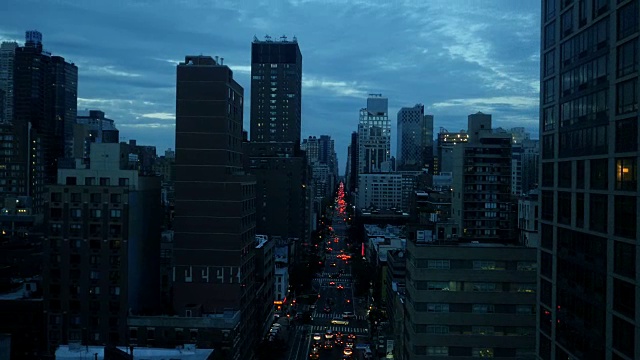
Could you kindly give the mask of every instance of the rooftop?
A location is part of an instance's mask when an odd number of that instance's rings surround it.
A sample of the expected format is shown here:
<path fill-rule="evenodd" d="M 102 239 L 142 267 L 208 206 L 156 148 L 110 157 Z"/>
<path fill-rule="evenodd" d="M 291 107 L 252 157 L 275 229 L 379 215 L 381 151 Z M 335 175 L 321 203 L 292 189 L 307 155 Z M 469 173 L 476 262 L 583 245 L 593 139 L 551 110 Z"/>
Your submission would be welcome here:
<path fill-rule="evenodd" d="M 176 349 L 146 348 L 134 348 L 133 353 L 135 360 L 142 360 L 206 360 L 212 356 L 214 349 L 198 349 L 194 348 Z M 55 353 L 56 360 L 75 359 L 97 359 L 104 359 L 104 347 L 94 346 L 79 346 L 60 345 Z M 117 348 L 125 353 L 129 353 L 129 349 L 122 347 Z"/>

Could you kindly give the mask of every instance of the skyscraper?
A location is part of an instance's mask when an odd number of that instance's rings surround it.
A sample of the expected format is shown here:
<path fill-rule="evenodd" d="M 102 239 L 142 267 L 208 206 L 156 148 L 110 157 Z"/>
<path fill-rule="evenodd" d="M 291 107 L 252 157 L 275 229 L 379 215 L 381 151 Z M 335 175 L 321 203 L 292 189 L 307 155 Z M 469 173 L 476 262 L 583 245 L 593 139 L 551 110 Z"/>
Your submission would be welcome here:
<path fill-rule="evenodd" d="M 254 37 L 252 44 L 251 75 L 251 105 L 250 134 L 252 142 L 291 142 L 299 146 L 301 138 L 301 102 L 302 80 L 302 55 L 295 36 L 291 42 L 283 35 L 279 41 L 274 41 L 268 36 L 262 41 Z"/>
<path fill-rule="evenodd" d="M 42 35 L 36 31 L 27 31 L 25 46 L 16 48 L 14 63 L 13 93 L 14 99 L 13 117 L 14 135 L 18 143 L 17 154 L 20 163 L 15 170 L 21 174 L 17 186 L 19 195 L 34 196 L 34 207 L 37 213 L 42 210 L 44 185 L 56 183 L 58 160 L 65 156 L 65 148 L 69 150 L 69 141 L 73 136 L 73 126 L 76 116 L 77 88 L 77 67 L 73 64 L 67 63 L 63 58 L 51 55 L 42 49 Z"/>
<path fill-rule="evenodd" d="M 424 106 L 420 103 L 411 108 L 405 107 L 400 109 L 397 115 L 397 163 L 396 168 L 400 171 L 421 170 L 427 168 L 432 175 L 433 149 L 433 115 L 424 115 Z"/>
<path fill-rule="evenodd" d="M 370 173 L 387 172 L 391 170 L 390 159 L 390 135 L 391 129 L 388 114 L 388 99 L 380 94 L 370 94 L 367 100 L 367 107 L 360 110 L 360 114 L 358 128 L 358 175 Z"/>
<path fill-rule="evenodd" d="M 638 184 L 638 77 L 639 73 L 638 40 L 640 17 L 639 2 L 634 0 L 558 1 L 546 0 L 542 2 L 540 129 L 541 141 L 540 245 L 538 354 L 540 359 L 640 359 L 640 337 L 638 318 L 638 282 L 640 270 L 636 263 L 637 257 L 639 191 Z"/>
<path fill-rule="evenodd" d="M 253 261 L 255 246 L 255 179 L 243 173 L 242 161 L 243 88 L 234 80 L 232 71 L 209 56 L 188 56 L 177 67 L 176 122 L 176 136 L 175 221 L 173 306 L 177 316 L 191 318 L 202 327 L 206 318 L 225 318 L 233 331 L 227 334 L 229 358 L 250 359 L 252 326 L 254 286 Z"/>
<path fill-rule="evenodd" d="M 0 45 L 0 123 L 12 122 L 13 118 L 13 79 L 14 65 L 15 51 L 18 45 L 16 42 L 3 42 Z"/>

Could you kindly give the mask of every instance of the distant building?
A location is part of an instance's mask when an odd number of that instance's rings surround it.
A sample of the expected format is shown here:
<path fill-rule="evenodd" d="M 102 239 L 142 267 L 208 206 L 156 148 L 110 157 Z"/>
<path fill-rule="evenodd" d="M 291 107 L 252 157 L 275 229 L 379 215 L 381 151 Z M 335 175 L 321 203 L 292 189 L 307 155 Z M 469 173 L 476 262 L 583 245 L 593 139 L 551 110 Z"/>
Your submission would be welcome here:
<path fill-rule="evenodd" d="M 433 115 L 424 115 L 424 105 L 418 104 L 411 108 L 404 107 L 399 110 L 397 116 L 397 163 L 396 168 L 400 171 L 419 171 L 425 169 L 431 174 L 433 174 Z"/>
<path fill-rule="evenodd" d="M 533 190 L 529 193 L 518 198 L 518 221 L 519 243 L 525 246 L 537 248 L 540 244 L 539 223 L 539 191 Z"/>
<path fill-rule="evenodd" d="M 160 290 L 159 246 L 160 232 L 159 204 L 160 187 L 159 178 L 142 176 L 135 170 L 128 170 L 126 164 L 126 146 L 119 144 L 104 144 L 96 143 L 92 145 L 91 168 L 59 169 L 58 184 L 48 186 L 45 204 L 46 240 L 44 244 L 44 286 L 45 310 L 48 315 L 48 340 L 51 352 L 58 344 L 100 344 L 127 345 L 126 319 L 129 314 L 158 310 Z"/>
<path fill-rule="evenodd" d="M 267 334 L 273 318 L 274 304 L 276 297 L 275 293 L 276 289 L 275 271 L 276 267 L 275 262 L 276 257 L 275 252 L 275 243 L 266 236 L 262 235 L 256 235 L 256 241 L 255 245 L 256 253 L 256 264 L 255 268 L 256 278 L 256 306 L 257 306 L 255 326 L 256 330 L 256 339 L 262 339 Z"/>
<path fill-rule="evenodd" d="M 46 358 L 47 341 L 46 336 L 46 326 L 47 316 L 44 310 L 42 295 L 42 279 L 37 277 L 24 279 L 13 278 L 10 284 L 0 282 L 0 359 L 14 359 L 37 360 Z"/>
<path fill-rule="evenodd" d="M 511 136 L 507 133 L 493 133 L 491 125 L 491 115 L 480 113 L 469 115 L 469 140 L 463 144 L 456 145 L 454 151 L 452 212 L 454 221 L 458 224 L 458 234 L 463 238 L 470 240 L 497 242 L 511 242 L 516 240 L 515 230 L 516 226 L 515 210 L 516 206 L 511 197 Z"/>
<path fill-rule="evenodd" d="M 530 140 L 529 135 L 523 128 L 513 128 L 510 130 L 512 137 L 512 195 L 519 196 L 527 193 L 531 190 L 537 188 L 538 183 L 539 151 L 539 140 Z"/>
<path fill-rule="evenodd" d="M 347 176 L 346 177 L 346 182 L 345 186 L 349 192 L 355 192 L 358 185 L 358 177 L 359 167 L 358 163 L 359 159 L 358 132 L 352 132 L 351 137 L 351 141 L 349 147 L 350 151 L 349 155 L 350 159 Z"/>
<path fill-rule="evenodd" d="M 276 305 L 281 305 L 287 301 L 289 285 L 289 256 L 288 254 L 289 250 L 287 246 L 280 246 L 275 247 L 274 251 L 275 253 L 275 282 L 274 280 L 275 291 L 274 296 Z"/>
<path fill-rule="evenodd" d="M 437 175 L 444 173 L 453 173 L 453 151 L 456 145 L 467 142 L 469 139 L 469 134 L 463 131 L 456 133 L 450 133 L 442 127 L 437 137 L 437 168 L 434 168 L 434 174 Z"/>
<path fill-rule="evenodd" d="M 390 166 L 390 136 L 391 128 L 388 113 L 388 99 L 380 94 L 370 94 L 367 100 L 367 107 L 360 110 L 360 116 L 358 126 L 358 137 L 357 141 L 358 149 L 358 168 L 357 175 L 364 174 L 384 172 L 388 172 L 391 170 Z"/>
<path fill-rule="evenodd" d="M 216 359 L 216 350 L 210 349 L 199 348 L 187 346 L 183 348 L 168 349 L 148 347 L 121 347 L 117 348 L 113 347 L 95 346 L 82 347 L 74 346 L 61 346 L 55 351 L 55 360 L 84 360 L 88 359 L 99 360 L 132 360 L 136 359 L 155 360 L 164 360 L 168 359 L 183 360 L 211 360 Z"/>
<path fill-rule="evenodd" d="M 300 48 L 296 38 L 290 40 L 285 36 L 275 40 L 267 35 L 263 41 L 255 38 L 251 45 L 251 101 L 250 132 L 252 142 L 288 142 L 296 145 L 296 150 L 301 140 L 302 58 Z"/>
<path fill-rule="evenodd" d="M 90 157 L 90 148 L 92 143 L 119 143 L 119 132 L 115 125 L 113 120 L 106 118 L 104 112 L 97 110 L 87 110 L 78 113 L 76 123 L 73 130 L 73 148 L 71 158 L 76 159 L 80 158 L 85 159 L 87 164 Z"/>
<path fill-rule="evenodd" d="M 146 175 L 155 175 L 154 168 L 157 157 L 156 147 L 152 146 L 138 145 L 136 140 L 130 139 L 128 143 L 129 149 L 129 166 L 133 169 L 139 170 L 141 174 Z"/>
<path fill-rule="evenodd" d="M 379 173 L 377 174 L 363 174 L 359 175 L 357 206 L 360 209 L 381 209 L 385 210 L 393 208 L 400 210 L 403 202 L 403 178 L 402 174 L 396 173 Z"/>
<path fill-rule="evenodd" d="M 0 124 L 5 123 L 10 123 L 13 121 L 14 93 L 13 87 L 15 51 L 18 46 L 17 42 L 2 42 L 0 45 L 0 94 L 3 94 L 0 97 Z"/>

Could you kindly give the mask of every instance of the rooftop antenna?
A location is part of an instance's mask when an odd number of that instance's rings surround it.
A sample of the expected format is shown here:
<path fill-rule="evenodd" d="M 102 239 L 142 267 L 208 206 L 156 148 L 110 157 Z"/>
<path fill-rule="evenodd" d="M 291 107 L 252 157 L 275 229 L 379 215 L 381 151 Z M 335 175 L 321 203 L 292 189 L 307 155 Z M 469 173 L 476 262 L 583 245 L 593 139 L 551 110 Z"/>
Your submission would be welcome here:
<path fill-rule="evenodd" d="M 297 42 L 297 38 L 294 34 L 293 38 L 293 42 Z"/>
<path fill-rule="evenodd" d="M 272 41 L 271 40 L 271 36 L 267 35 L 265 35 L 265 40 L 268 42 Z"/>
<path fill-rule="evenodd" d="M 254 35 L 253 40 L 255 42 L 259 41 L 256 35 Z"/>
<path fill-rule="evenodd" d="M 287 40 L 287 36 L 285 35 L 283 35 L 279 38 L 283 41 L 281 42 L 286 42 Z"/>

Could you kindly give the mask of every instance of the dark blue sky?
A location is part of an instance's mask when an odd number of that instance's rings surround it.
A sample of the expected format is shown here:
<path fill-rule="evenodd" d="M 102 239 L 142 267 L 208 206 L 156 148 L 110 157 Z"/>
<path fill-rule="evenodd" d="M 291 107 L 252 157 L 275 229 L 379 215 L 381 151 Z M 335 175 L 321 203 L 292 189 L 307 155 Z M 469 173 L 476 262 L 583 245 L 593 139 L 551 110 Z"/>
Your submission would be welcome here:
<path fill-rule="evenodd" d="M 356 129 L 359 109 L 365 106 L 367 93 L 381 93 L 389 98 L 394 155 L 396 113 L 400 107 L 423 103 L 427 112 L 435 115 L 435 131 L 442 127 L 454 132 L 466 127 L 466 115 L 480 111 L 493 114 L 494 127 L 525 126 L 537 139 L 539 91 L 539 0 L 378 0 L 249 0 L 108 0 L 4 0 L 0 39 L 23 42 L 25 29 L 34 29 L 43 32 L 45 49 L 79 66 L 78 109 L 101 109 L 116 122 L 123 139 L 137 139 L 140 144 L 157 145 L 159 153 L 174 145 L 175 113 L 175 64 L 187 55 L 200 54 L 223 57 L 250 98 L 250 44 L 254 36 L 297 36 L 303 56 L 303 117 L 302 136 L 329 134 L 335 139 L 342 174 L 350 133 Z M 245 129 L 249 129 L 248 104 L 246 100 Z"/>

